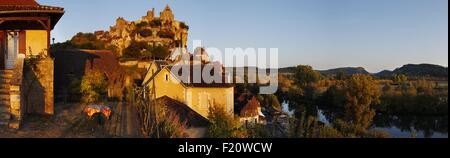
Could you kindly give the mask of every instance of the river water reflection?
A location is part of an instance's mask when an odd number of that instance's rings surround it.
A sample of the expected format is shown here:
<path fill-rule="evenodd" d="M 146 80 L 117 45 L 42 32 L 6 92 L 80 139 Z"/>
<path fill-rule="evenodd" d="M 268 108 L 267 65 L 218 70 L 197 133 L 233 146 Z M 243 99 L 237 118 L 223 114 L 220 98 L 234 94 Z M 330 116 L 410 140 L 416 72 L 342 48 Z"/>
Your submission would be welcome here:
<path fill-rule="evenodd" d="M 405 116 L 387 115 L 379 114 L 375 116 L 371 129 L 382 130 L 388 132 L 392 137 L 397 138 L 448 138 L 448 115 L 444 116 Z M 330 113 L 334 113 L 332 109 L 318 109 L 318 117 L 320 121 L 326 124 L 330 124 L 332 122 L 332 118 L 330 118 Z M 293 112 L 288 109 L 288 103 L 283 103 L 283 111 L 288 112 L 292 117 Z"/>

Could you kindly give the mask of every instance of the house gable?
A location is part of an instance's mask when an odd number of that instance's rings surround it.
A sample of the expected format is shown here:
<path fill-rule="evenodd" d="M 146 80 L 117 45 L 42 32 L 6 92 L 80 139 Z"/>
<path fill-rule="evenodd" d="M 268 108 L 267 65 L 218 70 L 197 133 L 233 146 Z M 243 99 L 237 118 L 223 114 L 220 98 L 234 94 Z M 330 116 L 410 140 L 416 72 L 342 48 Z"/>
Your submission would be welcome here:
<path fill-rule="evenodd" d="M 185 101 L 185 88 L 183 84 L 166 68 L 163 68 L 163 69 L 159 71 L 145 84 L 150 90 L 154 88 L 152 87 L 155 86 L 154 91 L 156 94 L 156 98 L 161 98 L 159 97 L 167 96 L 171 98 L 184 103 Z"/>

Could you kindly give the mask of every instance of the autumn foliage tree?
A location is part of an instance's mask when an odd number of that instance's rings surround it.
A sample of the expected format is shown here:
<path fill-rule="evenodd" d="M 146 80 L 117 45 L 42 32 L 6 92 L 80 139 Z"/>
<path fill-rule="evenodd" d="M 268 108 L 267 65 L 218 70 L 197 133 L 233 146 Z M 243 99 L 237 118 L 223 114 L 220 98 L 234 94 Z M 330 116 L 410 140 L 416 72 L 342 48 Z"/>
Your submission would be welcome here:
<path fill-rule="evenodd" d="M 380 103 L 381 90 L 378 86 L 375 81 L 372 77 L 368 75 L 356 74 L 347 79 L 344 88 L 345 95 L 346 99 L 345 104 L 345 120 L 358 127 L 365 129 L 369 127 L 375 115 L 375 110 L 370 106 L 375 105 Z"/>
<path fill-rule="evenodd" d="M 99 71 L 89 71 L 82 79 L 80 87 L 80 91 L 82 95 L 83 102 L 88 103 L 94 103 L 100 101 L 100 99 L 106 95 L 107 89 L 107 82 L 105 77 L 103 73 Z"/>
<path fill-rule="evenodd" d="M 242 128 L 241 127 L 239 120 L 232 115 L 231 115 L 226 111 L 224 107 L 216 105 L 212 105 L 209 109 L 208 118 L 209 119 L 211 123 L 208 129 L 207 136 L 210 138 L 243 138 L 247 137 L 247 132 Z"/>

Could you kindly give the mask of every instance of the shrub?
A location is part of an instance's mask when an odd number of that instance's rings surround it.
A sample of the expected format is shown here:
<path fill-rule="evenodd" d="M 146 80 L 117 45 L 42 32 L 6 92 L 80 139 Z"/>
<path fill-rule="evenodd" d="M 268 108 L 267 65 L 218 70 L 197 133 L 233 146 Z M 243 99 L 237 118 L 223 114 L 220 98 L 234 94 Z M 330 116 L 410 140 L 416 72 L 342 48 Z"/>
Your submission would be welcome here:
<path fill-rule="evenodd" d="M 134 89 L 130 93 L 130 95 L 133 99 L 133 104 L 136 106 L 141 124 L 141 129 L 144 135 L 145 136 L 151 138 L 186 138 L 186 123 L 181 121 L 177 115 L 168 111 L 168 109 L 162 104 L 153 100 L 156 98 L 149 98 L 143 97 L 144 92 L 138 88 L 136 89 L 129 87 L 129 89 Z"/>
<path fill-rule="evenodd" d="M 132 58 L 139 59 L 143 56 L 142 52 L 148 48 L 148 44 L 144 42 L 131 41 L 130 47 L 129 45 L 124 51 L 123 57 L 128 58 Z"/>
<path fill-rule="evenodd" d="M 151 57 L 159 59 L 165 59 L 170 55 L 170 51 L 168 47 L 164 46 L 149 46 L 148 50 L 150 54 L 150 55 L 146 56 L 149 58 Z"/>
<path fill-rule="evenodd" d="M 107 48 L 106 45 L 107 45 L 105 42 L 98 40 L 94 34 L 92 33 L 77 33 L 76 35 L 72 37 L 72 39 L 67 41 L 63 43 L 57 43 L 53 45 L 52 46 L 53 49 L 86 49 L 99 50 L 103 50 Z"/>
<path fill-rule="evenodd" d="M 208 117 L 211 123 L 211 124 L 208 129 L 207 136 L 211 138 L 243 138 L 248 137 L 248 135 L 246 131 L 242 128 L 241 128 L 239 120 L 235 118 L 231 115 L 227 113 L 225 109 L 222 106 L 214 105 L 209 108 L 209 113 Z"/>
<path fill-rule="evenodd" d="M 170 39 L 174 38 L 175 34 L 169 31 L 159 31 L 158 34 L 159 37 L 162 38 L 170 38 Z"/>
<path fill-rule="evenodd" d="M 151 25 L 147 22 L 142 22 L 140 24 L 139 22 L 136 26 L 137 28 L 141 28 Z"/>
<path fill-rule="evenodd" d="M 83 102 L 88 103 L 94 103 L 100 101 L 101 98 L 106 94 L 107 90 L 107 82 L 103 73 L 99 71 L 90 71 L 82 78 L 80 90 L 83 97 Z"/>
<path fill-rule="evenodd" d="M 182 22 L 181 21 L 180 26 L 182 29 L 189 29 L 189 27 L 186 23 Z"/>
<path fill-rule="evenodd" d="M 145 37 L 149 37 L 153 35 L 153 34 L 152 30 L 148 29 L 145 29 L 141 30 L 138 32 L 140 36 Z"/>
<path fill-rule="evenodd" d="M 148 23 L 151 27 L 158 27 L 162 26 L 162 24 L 161 20 L 157 19 L 155 19 L 151 21 Z"/>

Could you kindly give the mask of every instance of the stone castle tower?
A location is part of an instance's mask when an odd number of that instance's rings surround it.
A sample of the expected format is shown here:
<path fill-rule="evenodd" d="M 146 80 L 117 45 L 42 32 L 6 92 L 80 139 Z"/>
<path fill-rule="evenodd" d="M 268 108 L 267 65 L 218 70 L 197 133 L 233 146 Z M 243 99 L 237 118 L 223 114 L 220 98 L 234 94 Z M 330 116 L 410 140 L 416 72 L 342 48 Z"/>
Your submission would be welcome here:
<path fill-rule="evenodd" d="M 118 17 L 120 18 L 117 18 L 116 22 L 116 26 L 120 28 L 125 28 L 123 27 L 127 26 L 128 22 L 122 17 Z"/>
<path fill-rule="evenodd" d="M 155 8 L 152 8 L 152 10 L 149 10 L 147 13 L 147 15 L 142 17 L 142 20 L 146 21 L 150 21 L 154 20 L 155 16 Z"/>
<path fill-rule="evenodd" d="M 166 5 L 165 9 L 160 13 L 160 16 L 161 20 L 168 22 L 167 21 L 171 22 L 174 21 L 174 15 L 170 7 L 168 6 L 170 5 Z"/>

